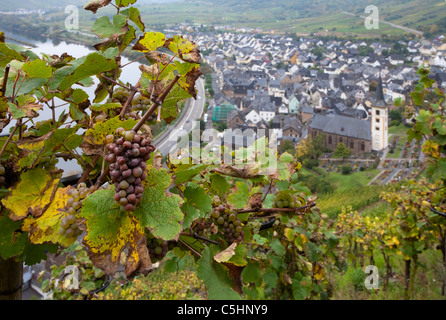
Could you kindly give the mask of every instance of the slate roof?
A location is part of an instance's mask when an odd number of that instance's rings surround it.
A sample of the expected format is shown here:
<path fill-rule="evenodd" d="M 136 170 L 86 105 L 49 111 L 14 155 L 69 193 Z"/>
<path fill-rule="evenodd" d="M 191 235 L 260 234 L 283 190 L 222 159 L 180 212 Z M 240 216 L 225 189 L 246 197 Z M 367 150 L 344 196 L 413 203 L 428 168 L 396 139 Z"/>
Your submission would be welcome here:
<path fill-rule="evenodd" d="M 330 133 L 338 135 L 366 140 L 371 140 L 370 121 L 367 121 L 354 118 L 336 115 L 327 115 L 315 114 L 310 125 L 310 128 L 320 130 L 326 133 Z"/>

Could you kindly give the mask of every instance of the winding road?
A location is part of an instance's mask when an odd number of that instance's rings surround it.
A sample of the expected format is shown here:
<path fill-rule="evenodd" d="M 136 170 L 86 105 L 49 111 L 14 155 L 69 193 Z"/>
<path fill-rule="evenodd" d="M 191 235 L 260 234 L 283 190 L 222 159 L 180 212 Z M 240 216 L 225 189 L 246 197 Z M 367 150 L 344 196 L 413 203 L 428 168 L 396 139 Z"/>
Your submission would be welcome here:
<path fill-rule="evenodd" d="M 174 139 L 169 139 L 169 137 L 178 135 L 180 131 L 184 131 L 184 134 L 188 134 L 192 129 L 195 120 L 199 120 L 203 113 L 205 102 L 205 92 L 204 81 L 202 78 L 198 78 L 196 82 L 195 86 L 197 90 L 197 99 L 191 98 L 188 99 L 182 113 L 180 114 L 178 119 L 175 124 L 168 127 L 158 138 L 154 140 L 154 144 L 163 156 L 167 155 L 175 145 L 177 141 L 171 141 Z"/>

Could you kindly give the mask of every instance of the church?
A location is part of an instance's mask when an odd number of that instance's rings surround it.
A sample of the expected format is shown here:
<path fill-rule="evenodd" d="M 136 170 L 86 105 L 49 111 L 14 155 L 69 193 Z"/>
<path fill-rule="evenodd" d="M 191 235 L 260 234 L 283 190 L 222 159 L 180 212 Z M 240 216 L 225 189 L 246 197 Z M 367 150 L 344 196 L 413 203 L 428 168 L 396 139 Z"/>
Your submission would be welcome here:
<path fill-rule="evenodd" d="M 332 151 L 336 148 L 337 144 L 341 142 L 351 149 L 353 153 L 369 153 L 373 151 L 378 152 L 388 146 L 388 109 L 384 97 L 382 82 L 381 76 L 379 78 L 375 100 L 371 108 L 371 117 L 367 120 L 360 119 L 331 114 L 324 115 L 320 114 L 315 114 L 308 129 L 308 134 L 313 138 L 319 134 L 323 134 L 325 138 L 323 146 Z"/>

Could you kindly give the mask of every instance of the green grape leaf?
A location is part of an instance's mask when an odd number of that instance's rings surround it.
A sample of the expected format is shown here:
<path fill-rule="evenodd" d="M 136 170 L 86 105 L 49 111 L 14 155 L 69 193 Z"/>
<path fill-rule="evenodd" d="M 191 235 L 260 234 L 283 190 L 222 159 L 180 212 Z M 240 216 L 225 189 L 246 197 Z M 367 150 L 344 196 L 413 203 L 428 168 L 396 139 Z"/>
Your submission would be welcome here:
<path fill-rule="evenodd" d="M 132 48 L 132 50 L 134 50 L 142 52 L 154 51 L 164 45 L 166 40 L 164 34 L 159 32 L 145 32 L 144 35 L 140 36 L 140 37 L 137 42 Z"/>
<path fill-rule="evenodd" d="M 26 246 L 27 240 L 27 234 L 19 232 L 21 228 L 21 222 L 11 220 L 8 215 L 7 210 L 3 210 L 0 214 L 0 255 L 3 259 L 7 259 L 21 254 Z"/>
<path fill-rule="evenodd" d="M 17 120 L 26 116 L 26 113 L 22 110 L 17 107 L 14 103 L 8 102 L 8 105 L 9 111 L 13 117 L 13 118 Z"/>
<path fill-rule="evenodd" d="M 311 291 L 311 279 L 307 278 L 302 278 L 302 274 L 298 274 L 293 278 L 292 282 L 293 298 L 297 300 L 302 300 L 306 298 L 310 295 Z"/>
<path fill-rule="evenodd" d="M 10 210 L 10 218 L 15 221 L 26 218 L 31 213 L 34 217 L 38 217 L 43 214 L 52 200 L 56 191 L 59 180 L 58 179 L 54 179 L 44 170 L 40 168 L 36 168 L 22 173 L 20 177 L 20 181 L 14 186 L 10 188 L 10 194 L 1 201 L 3 205 Z"/>
<path fill-rule="evenodd" d="M 75 104 L 79 104 L 87 100 L 88 98 L 88 94 L 83 90 L 79 88 L 78 88 L 74 90 L 73 91 L 71 96 L 73 100 L 73 101 Z"/>
<path fill-rule="evenodd" d="M 198 265 L 196 270 L 198 277 L 204 281 L 206 286 L 209 299 L 214 300 L 237 300 L 241 299 L 240 295 L 235 292 L 231 287 L 231 282 L 228 276 L 225 267 L 213 261 L 213 256 L 211 251 L 209 247 L 206 247 L 202 252 L 202 257 L 198 261 Z"/>
<path fill-rule="evenodd" d="M 198 164 L 193 166 L 187 165 L 179 165 L 175 170 L 175 184 L 178 185 L 182 184 L 187 181 L 191 180 L 194 177 L 199 174 L 206 168 L 206 164 Z"/>
<path fill-rule="evenodd" d="M 96 104 L 96 103 L 91 106 L 92 111 L 96 111 L 105 112 L 109 110 L 121 108 L 123 106 L 119 103 L 114 103 Z"/>
<path fill-rule="evenodd" d="M 279 239 L 275 238 L 271 241 L 271 249 L 279 256 L 283 256 L 285 253 L 285 247 L 281 244 Z"/>
<path fill-rule="evenodd" d="M 438 132 L 438 134 L 442 135 L 446 135 L 446 123 L 444 119 L 436 118 L 435 122 L 434 122 L 432 127 Z"/>
<path fill-rule="evenodd" d="M 226 196 L 229 192 L 231 187 L 229 183 L 227 181 L 225 177 L 218 174 L 211 174 L 210 177 L 211 184 L 210 187 L 213 192 L 218 195 L 223 199 L 226 199 Z"/>
<path fill-rule="evenodd" d="M 67 76 L 60 82 L 59 87 L 61 90 L 65 90 L 75 83 L 91 76 L 99 74 L 103 72 L 111 70 L 116 68 L 116 60 L 109 60 L 99 53 L 95 52 L 88 55 L 83 63 L 76 68 L 73 73 Z"/>
<path fill-rule="evenodd" d="M 147 177 L 144 182 L 144 190 L 141 202 L 136 209 L 134 213 L 144 227 L 149 228 L 151 232 L 155 237 L 170 240 L 176 238 L 182 230 L 181 223 L 184 217 L 180 207 L 183 202 L 182 198 L 167 191 L 167 189 L 172 183 L 172 177 L 166 169 L 162 168 L 158 170 L 150 166 L 146 169 Z"/>
<path fill-rule="evenodd" d="M 116 5 L 119 7 L 126 7 L 130 5 L 130 4 L 134 4 L 137 0 L 115 0 Z"/>
<path fill-rule="evenodd" d="M 281 180 L 289 180 L 294 172 L 294 165 L 295 160 L 293 156 L 286 152 L 279 157 L 277 172 L 278 170 L 278 179 Z"/>
<path fill-rule="evenodd" d="M 23 255 L 24 255 L 24 263 L 29 266 L 39 263 L 43 260 L 46 260 L 48 257 L 48 253 L 56 253 L 60 245 L 56 244 L 48 243 L 36 245 L 28 242 L 26 246 L 25 247 Z"/>
<path fill-rule="evenodd" d="M 112 24 L 107 16 L 103 16 L 95 21 L 92 28 L 93 32 L 100 37 L 105 38 L 115 38 L 119 35 L 123 34 L 128 31 L 126 27 L 125 29 L 126 18 L 122 16 L 114 16 Z"/>
<path fill-rule="evenodd" d="M 83 241 L 90 249 L 90 258 L 96 267 L 100 268 L 107 274 L 113 274 L 119 265 L 121 252 L 128 247 L 128 251 L 125 274 L 130 275 L 136 272 L 140 272 L 147 273 L 151 268 L 151 263 L 146 244 L 145 233 L 137 218 L 132 214 L 128 212 L 122 212 L 119 208 L 119 204 L 113 199 L 114 193 L 114 189 L 111 188 L 103 190 L 99 190 L 88 196 L 84 201 L 80 216 L 85 219 L 88 231 Z"/>
<path fill-rule="evenodd" d="M 263 273 L 259 262 L 253 261 L 249 261 L 249 262 L 246 266 L 242 272 L 242 278 L 244 282 L 255 282 L 260 279 Z"/>
<path fill-rule="evenodd" d="M 208 211 L 209 213 L 212 209 L 212 200 L 209 195 L 207 195 L 204 189 L 200 186 L 189 183 L 183 193 L 185 201 L 181 208 L 185 214 L 182 226 L 184 230 L 185 229 L 189 228 L 193 220 L 205 216 Z"/>
<path fill-rule="evenodd" d="M 125 16 L 129 18 L 132 22 L 134 22 L 137 27 L 143 32 L 144 32 L 145 28 L 145 26 L 142 20 L 140 15 L 140 11 L 136 8 L 134 7 L 130 7 L 130 8 L 123 10 L 120 13 Z"/>
<path fill-rule="evenodd" d="M 249 195 L 249 188 L 246 182 L 244 181 L 240 181 L 236 182 L 234 187 L 230 194 L 229 194 L 227 198 L 228 202 L 234 206 L 236 208 L 243 208 L 247 205 L 250 198 Z"/>
<path fill-rule="evenodd" d="M 163 102 L 161 112 L 161 116 L 168 124 L 178 117 L 177 105 L 178 101 L 186 99 L 191 97 L 191 95 L 180 87 L 180 86 L 176 84 L 169 93 Z"/>
<path fill-rule="evenodd" d="M 24 61 L 24 57 L 19 53 L 13 49 L 9 48 L 9 43 L 8 45 L 4 43 L 0 42 L 0 67 L 4 67 L 10 62 L 13 60 L 17 60 Z"/>
<path fill-rule="evenodd" d="M 39 59 L 35 59 L 37 60 L 27 62 L 23 65 L 22 70 L 25 71 L 28 77 L 44 78 L 46 79 L 50 78 L 53 74 L 52 73 L 52 68 L 49 66 L 47 66 L 45 61 Z"/>
<path fill-rule="evenodd" d="M 180 86 L 195 99 L 197 98 L 197 91 L 195 87 L 195 83 L 198 78 L 202 75 L 202 73 L 199 68 L 194 68 L 179 79 L 178 82 L 179 86 Z"/>

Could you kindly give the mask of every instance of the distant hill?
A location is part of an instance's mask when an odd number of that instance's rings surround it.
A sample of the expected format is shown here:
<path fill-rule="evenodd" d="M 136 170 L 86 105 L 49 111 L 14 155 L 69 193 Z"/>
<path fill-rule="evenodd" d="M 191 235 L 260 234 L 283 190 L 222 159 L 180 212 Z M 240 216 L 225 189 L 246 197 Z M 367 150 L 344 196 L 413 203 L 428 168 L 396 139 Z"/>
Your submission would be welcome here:
<path fill-rule="evenodd" d="M 343 11 L 356 14 L 367 15 L 364 10 L 371 2 L 366 0 L 224 0 L 138 0 L 137 5 L 140 9 L 145 20 L 153 24 L 160 24 L 188 22 L 206 24 L 220 24 L 251 27 L 294 33 L 320 33 L 341 35 L 349 34 L 377 36 L 382 35 L 403 35 L 405 31 L 383 24 L 380 30 L 372 31 L 365 30 L 363 18 L 346 15 Z M 446 32 L 446 2 L 441 0 L 376 0 L 372 3 L 379 8 L 380 19 L 424 32 L 428 36 Z M 30 9 L 49 9 L 62 8 L 68 5 L 74 5 L 81 7 L 89 0 L 15 0 L 13 1 L 3 1 L 0 10 L 13 10 L 21 8 Z"/>

